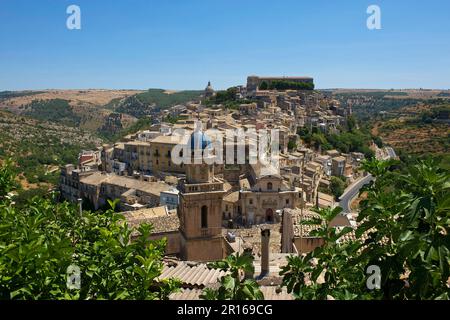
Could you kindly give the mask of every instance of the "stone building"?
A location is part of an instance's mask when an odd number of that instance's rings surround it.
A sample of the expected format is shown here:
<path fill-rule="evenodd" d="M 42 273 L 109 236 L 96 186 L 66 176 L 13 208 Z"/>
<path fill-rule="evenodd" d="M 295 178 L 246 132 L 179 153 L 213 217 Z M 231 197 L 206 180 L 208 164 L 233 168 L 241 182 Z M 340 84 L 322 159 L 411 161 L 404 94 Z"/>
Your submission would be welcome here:
<path fill-rule="evenodd" d="M 205 149 L 210 146 L 211 141 L 207 135 L 202 132 L 198 127 L 190 137 L 191 162 L 186 164 L 186 179 L 180 183 L 180 201 L 178 212 L 180 223 L 180 257 L 185 260 L 208 261 L 221 260 L 224 256 L 224 248 L 222 232 L 222 201 L 224 193 L 224 182 L 214 177 L 214 166 L 207 164 L 203 156 Z"/>
<path fill-rule="evenodd" d="M 335 176 L 344 176 L 346 163 L 346 158 L 342 156 L 332 157 L 332 175 Z"/>
<path fill-rule="evenodd" d="M 107 205 L 107 200 L 112 200 L 119 199 L 119 209 L 124 211 L 157 206 L 160 204 L 160 196 L 161 192 L 170 190 L 170 186 L 162 181 L 152 181 L 144 176 L 140 176 L 139 178 L 122 176 L 96 171 L 83 171 L 68 165 L 63 168 L 60 179 L 60 189 L 62 198 L 72 202 L 76 202 L 80 198 L 90 203 L 95 210 Z"/>
<path fill-rule="evenodd" d="M 161 206 L 165 206 L 170 210 L 172 210 L 177 209 L 179 202 L 179 191 L 175 188 L 174 188 L 167 191 L 162 191 L 160 194 L 160 204 Z"/>
<path fill-rule="evenodd" d="M 153 173 L 158 174 L 162 172 L 181 173 L 185 173 L 185 168 L 183 163 L 179 164 L 180 165 L 173 163 L 172 158 L 172 149 L 177 145 L 187 144 L 187 138 L 183 136 L 173 135 L 169 136 L 160 136 L 150 141 L 151 147 L 151 157 L 152 169 Z"/>
<path fill-rule="evenodd" d="M 204 98 L 206 98 L 207 99 L 212 97 L 215 96 L 215 92 L 211 85 L 211 83 L 209 80 L 208 83 L 204 91 Z"/>
<path fill-rule="evenodd" d="M 250 103 L 246 104 L 240 104 L 239 106 L 239 110 L 240 114 L 245 115 L 256 115 L 257 113 L 257 104 L 255 103 Z"/>
<path fill-rule="evenodd" d="M 222 206 L 222 216 L 223 220 L 235 219 L 238 216 L 240 204 L 239 197 L 239 191 L 234 191 L 224 196 Z"/>
<path fill-rule="evenodd" d="M 279 218 L 276 211 L 286 208 L 294 208 L 302 206 L 301 191 L 299 188 L 291 187 L 285 182 L 277 171 L 273 168 L 262 167 L 260 164 L 248 166 L 250 173 L 247 179 L 248 181 L 247 185 L 242 187 L 240 194 L 240 205 L 241 209 L 242 223 L 246 225 L 259 224 L 266 222 L 279 222 Z"/>
<path fill-rule="evenodd" d="M 177 255 L 180 250 L 179 220 L 176 213 L 172 213 L 164 206 L 160 207 L 157 207 L 125 212 L 121 213 L 124 215 L 129 226 L 134 229 L 131 235 L 132 239 L 137 237 L 138 235 L 137 229 L 139 225 L 144 223 L 151 224 L 153 228 L 150 237 L 151 240 L 155 240 L 166 239 L 166 247 L 165 251 L 166 255 Z"/>

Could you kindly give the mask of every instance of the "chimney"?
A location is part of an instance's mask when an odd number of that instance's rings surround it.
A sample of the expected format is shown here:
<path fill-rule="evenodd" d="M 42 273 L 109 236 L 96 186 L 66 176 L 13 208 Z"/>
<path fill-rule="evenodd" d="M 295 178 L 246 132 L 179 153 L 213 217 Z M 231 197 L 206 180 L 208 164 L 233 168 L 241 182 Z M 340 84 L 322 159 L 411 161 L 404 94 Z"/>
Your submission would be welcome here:
<path fill-rule="evenodd" d="M 262 229 L 261 232 L 261 276 L 263 276 L 269 273 L 269 249 L 270 233 L 270 229 Z"/>
<path fill-rule="evenodd" d="M 79 213 L 81 219 L 82 217 L 82 204 L 83 200 L 82 198 L 78 198 L 77 200 L 79 207 Z"/>

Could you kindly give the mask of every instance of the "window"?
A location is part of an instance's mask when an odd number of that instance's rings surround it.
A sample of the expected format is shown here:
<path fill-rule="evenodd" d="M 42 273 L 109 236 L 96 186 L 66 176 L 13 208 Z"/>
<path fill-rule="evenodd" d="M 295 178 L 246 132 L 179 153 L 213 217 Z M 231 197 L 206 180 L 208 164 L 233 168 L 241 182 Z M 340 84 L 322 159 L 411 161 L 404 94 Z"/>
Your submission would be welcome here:
<path fill-rule="evenodd" d="M 156 165 L 160 164 L 159 163 L 158 159 L 157 161 L 156 159 Z"/>
<path fill-rule="evenodd" d="M 249 204 L 252 205 L 253 203 L 253 199 L 249 199 Z"/>
<path fill-rule="evenodd" d="M 171 155 L 171 150 L 168 150 L 167 153 L 167 155 L 170 159 Z"/>
<path fill-rule="evenodd" d="M 207 228 L 208 226 L 207 220 L 208 210 L 207 206 L 202 206 L 201 211 L 201 228 Z"/>
<path fill-rule="evenodd" d="M 169 160 L 168 162 L 168 166 L 170 167 L 171 166 L 171 162 Z"/>
<path fill-rule="evenodd" d="M 225 208 L 226 211 L 230 210 L 229 209 L 228 205 L 226 205 Z"/>
<path fill-rule="evenodd" d="M 268 182 L 267 185 L 267 190 L 272 190 L 273 189 L 273 185 L 272 182 Z"/>
<path fill-rule="evenodd" d="M 286 205 L 289 205 L 289 199 L 286 199 Z"/>

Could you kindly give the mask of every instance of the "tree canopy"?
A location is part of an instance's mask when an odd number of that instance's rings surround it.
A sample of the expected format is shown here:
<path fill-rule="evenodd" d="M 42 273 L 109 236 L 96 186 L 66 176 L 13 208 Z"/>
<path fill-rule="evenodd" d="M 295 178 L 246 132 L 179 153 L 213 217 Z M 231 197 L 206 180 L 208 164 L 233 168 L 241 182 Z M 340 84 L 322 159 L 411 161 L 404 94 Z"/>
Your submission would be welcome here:
<path fill-rule="evenodd" d="M 12 200 L 4 196 L 11 188 L 13 181 L 6 163 L 0 170 L 0 299 L 166 299 L 170 293 L 176 289 L 179 283 L 174 280 L 156 281 L 163 268 L 162 259 L 165 247 L 165 240 L 155 241 L 149 240 L 152 226 L 144 224 L 139 227 L 137 238 L 130 242 L 132 231 L 125 222 L 122 215 L 114 213 L 114 201 L 110 204 L 112 208 L 104 213 L 84 211 L 80 214 L 75 206 L 66 202 L 57 204 L 53 198 L 34 197 L 28 204 L 18 208 Z M 72 287 L 72 278 L 76 286 Z"/>
<path fill-rule="evenodd" d="M 316 236 L 323 237 L 325 245 L 305 255 L 290 257 L 288 264 L 282 271 L 284 285 L 299 299 L 401 299 L 449 299 L 450 291 L 450 251 L 450 198 L 449 194 L 450 182 L 450 173 L 432 161 L 420 162 L 407 168 L 406 173 L 394 170 L 396 163 L 392 161 L 384 162 L 372 160 L 364 162 L 364 168 L 375 177 L 375 181 L 365 188 L 368 197 L 361 202 L 361 211 L 358 216 L 358 226 L 355 231 L 349 227 L 340 229 L 328 227 L 329 222 L 341 212 L 340 208 L 318 210 L 322 217 L 325 226 L 313 232 Z M 369 273 L 377 267 L 380 272 L 380 290 L 370 289 L 368 285 Z M 350 236 L 345 242 L 343 236 L 354 232 L 354 240 Z M 305 224 L 318 222 L 305 221 Z"/>

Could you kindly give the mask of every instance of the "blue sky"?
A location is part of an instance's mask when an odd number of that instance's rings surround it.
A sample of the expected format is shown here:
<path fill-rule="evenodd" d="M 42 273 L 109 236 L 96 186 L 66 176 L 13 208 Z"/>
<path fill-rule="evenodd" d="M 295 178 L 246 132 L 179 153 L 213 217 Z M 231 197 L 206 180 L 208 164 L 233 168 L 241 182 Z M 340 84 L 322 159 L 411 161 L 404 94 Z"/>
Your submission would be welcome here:
<path fill-rule="evenodd" d="M 317 88 L 450 88 L 450 0 L 405 1 L 356 0 L 352 1 L 308 0 L 208 0 L 118 0 L 114 1 L 94 0 L 0 0 L 0 90 L 60 88 L 121 88 L 132 89 L 155 88 L 180 89 L 203 89 L 209 79 L 216 89 L 245 83 L 247 75 L 313 76 Z M 71 3 L 81 7 L 81 30 L 67 30 L 66 25 L 66 9 Z M 367 7 L 372 4 L 381 6 L 382 30 L 367 30 Z"/>

